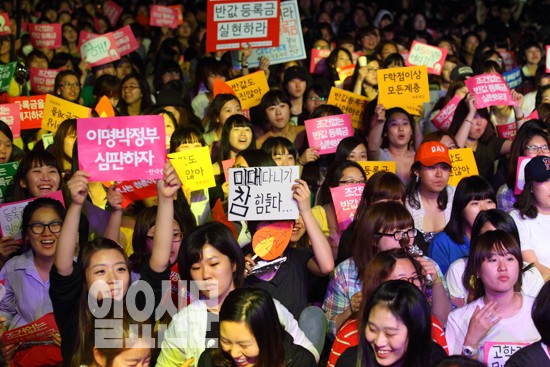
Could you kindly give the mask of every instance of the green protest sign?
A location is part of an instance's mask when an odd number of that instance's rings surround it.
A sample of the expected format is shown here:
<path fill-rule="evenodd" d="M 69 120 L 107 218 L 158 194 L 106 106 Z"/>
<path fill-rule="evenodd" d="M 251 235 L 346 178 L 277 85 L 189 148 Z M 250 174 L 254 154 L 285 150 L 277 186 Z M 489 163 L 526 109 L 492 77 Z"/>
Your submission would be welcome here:
<path fill-rule="evenodd" d="M 0 164 L 0 203 L 8 202 L 12 198 L 6 198 L 7 193 L 11 191 L 9 187 L 13 186 L 14 181 L 13 179 L 18 168 L 20 162 L 7 162 L 9 163 Z"/>
<path fill-rule="evenodd" d="M 13 62 L 5 65 L 0 65 L 0 92 L 7 92 L 8 90 L 16 68 L 17 62 Z"/>

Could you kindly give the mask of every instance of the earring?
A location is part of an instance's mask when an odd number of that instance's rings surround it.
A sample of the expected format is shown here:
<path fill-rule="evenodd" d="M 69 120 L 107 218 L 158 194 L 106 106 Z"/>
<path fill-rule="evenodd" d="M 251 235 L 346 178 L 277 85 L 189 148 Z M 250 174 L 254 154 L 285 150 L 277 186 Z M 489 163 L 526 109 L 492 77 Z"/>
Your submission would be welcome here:
<path fill-rule="evenodd" d="M 416 176 L 416 180 L 415 178 L 416 183 L 419 183 L 419 176 Z"/>

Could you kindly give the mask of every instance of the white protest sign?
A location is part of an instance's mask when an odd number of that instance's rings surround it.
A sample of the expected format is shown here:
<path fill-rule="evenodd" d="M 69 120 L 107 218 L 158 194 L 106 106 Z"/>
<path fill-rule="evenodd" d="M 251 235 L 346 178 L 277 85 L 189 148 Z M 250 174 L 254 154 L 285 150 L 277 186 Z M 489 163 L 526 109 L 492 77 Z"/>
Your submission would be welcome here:
<path fill-rule="evenodd" d="M 297 204 L 293 197 L 292 187 L 299 177 L 299 166 L 274 166 L 268 167 L 234 168 L 229 169 L 229 184 L 228 217 L 229 221 L 250 220 L 278 220 L 297 219 L 299 214 Z"/>
<path fill-rule="evenodd" d="M 525 346 L 529 345 L 529 343 L 515 342 L 486 342 L 484 346 L 484 361 L 487 366 L 496 367 L 503 367 L 508 359 L 517 351 Z"/>

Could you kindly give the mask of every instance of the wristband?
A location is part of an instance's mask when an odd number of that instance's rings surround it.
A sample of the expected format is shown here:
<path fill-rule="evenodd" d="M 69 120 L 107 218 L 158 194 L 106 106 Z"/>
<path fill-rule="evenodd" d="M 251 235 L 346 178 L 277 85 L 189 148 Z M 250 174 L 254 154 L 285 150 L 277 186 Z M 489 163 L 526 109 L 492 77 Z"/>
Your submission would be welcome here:
<path fill-rule="evenodd" d="M 466 119 L 463 121 L 471 123 L 473 125 L 474 122 L 470 120 Z"/>
<path fill-rule="evenodd" d="M 473 357 L 477 356 L 479 353 L 480 351 L 478 346 L 478 348 L 474 348 L 470 346 L 464 345 L 462 348 L 462 354 L 465 356 L 470 358 Z"/>

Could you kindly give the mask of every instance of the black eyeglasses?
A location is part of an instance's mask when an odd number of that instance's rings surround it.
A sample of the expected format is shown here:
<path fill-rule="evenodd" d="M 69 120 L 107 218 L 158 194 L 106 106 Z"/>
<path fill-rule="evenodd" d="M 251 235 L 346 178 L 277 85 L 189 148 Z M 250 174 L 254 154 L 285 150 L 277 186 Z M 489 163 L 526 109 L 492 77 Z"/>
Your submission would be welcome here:
<path fill-rule="evenodd" d="M 397 232 L 391 233 L 382 233 L 380 232 L 376 233 L 377 235 L 394 237 L 394 239 L 398 241 L 405 238 L 413 238 L 417 235 L 418 231 L 416 228 L 412 228 L 408 230 L 395 231 Z"/>
<path fill-rule="evenodd" d="M 178 242 L 183 240 L 184 234 L 182 233 L 173 233 L 173 237 L 172 241 L 174 242 Z M 147 239 L 149 239 L 153 240 L 154 237 L 152 236 L 146 236 Z"/>
<path fill-rule="evenodd" d="M 29 224 L 29 229 L 30 227 L 31 232 L 38 235 L 44 233 L 46 227 L 48 228 L 51 233 L 56 234 L 60 232 L 62 227 L 63 222 L 57 221 L 53 221 L 55 222 L 48 223 L 48 224 L 37 222 Z"/>
<path fill-rule="evenodd" d="M 419 285 L 421 285 L 422 284 L 424 279 L 422 275 L 418 275 L 417 273 L 417 275 L 410 277 L 403 277 L 398 279 L 401 280 L 406 281 L 412 284 Z"/>

